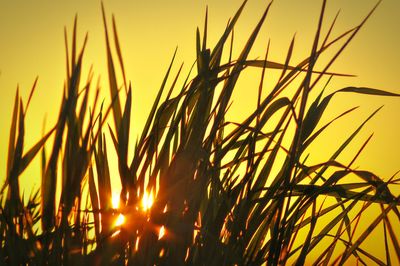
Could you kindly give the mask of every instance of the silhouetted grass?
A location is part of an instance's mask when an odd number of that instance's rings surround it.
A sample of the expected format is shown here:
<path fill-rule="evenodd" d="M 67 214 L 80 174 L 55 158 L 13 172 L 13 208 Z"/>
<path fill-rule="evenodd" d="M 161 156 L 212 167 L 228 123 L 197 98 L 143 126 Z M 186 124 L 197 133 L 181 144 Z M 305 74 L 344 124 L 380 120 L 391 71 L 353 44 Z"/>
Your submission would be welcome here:
<path fill-rule="evenodd" d="M 230 21 L 214 48 L 207 48 L 207 13 L 203 34 L 197 29 L 196 72 L 191 80 L 190 72 L 182 85 L 177 84 L 182 68 L 171 78 L 175 53 L 138 140 L 129 140 L 132 99 L 132 87 L 127 81 L 114 18 L 112 22 L 112 37 L 108 31 L 107 19 L 103 8 L 110 96 L 110 106 L 98 103 L 99 88 L 95 88 L 94 102 L 89 103 L 89 95 L 93 88 L 91 71 L 86 81 L 82 81 L 81 73 L 86 39 L 80 50 L 77 46 L 77 22 L 75 18 L 71 49 L 66 36 L 67 77 L 57 123 L 29 150 L 24 152 L 25 116 L 32 93 L 26 105 L 16 92 L 9 142 L 6 181 L 1 191 L 0 226 L 0 264 L 67 265 L 255 265 L 312 264 L 317 265 L 342 264 L 352 257 L 362 264 L 385 265 L 396 259 L 400 262 L 400 245 L 392 219 L 400 219 L 399 200 L 390 190 L 398 181 L 394 176 L 385 180 L 366 170 L 354 169 L 352 165 L 370 139 L 369 137 L 348 165 L 336 161 L 364 126 L 380 109 L 373 111 L 325 162 L 309 165 L 307 148 L 336 120 L 353 112 L 356 108 L 349 109 L 321 126 L 321 118 L 336 93 L 356 93 L 383 96 L 400 96 L 393 93 L 371 88 L 346 87 L 325 96 L 321 76 L 346 76 L 345 74 L 327 72 L 329 68 L 362 27 L 376 7 L 366 17 L 360 24 L 335 38 L 331 37 L 336 17 L 325 36 L 320 36 L 326 0 L 323 4 L 310 56 L 296 65 L 291 65 L 294 38 L 283 64 L 268 60 L 269 44 L 264 60 L 251 60 L 248 56 L 269 10 L 269 4 L 237 59 L 222 60 L 224 49 L 232 50 L 233 30 L 245 5 L 246 0 Z M 244 121 L 227 121 L 226 116 L 238 78 L 247 68 L 259 68 L 261 74 L 257 106 Z M 19 176 L 36 156 L 41 156 L 42 187 L 26 198 L 20 194 Z M 363 241 L 379 226 L 384 225 L 384 242 L 377 248 L 386 250 L 386 261 L 363 248 Z M 122 189 L 118 209 L 113 208 L 111 185 L 110 160 L 117 160 Z M 280 69 L 281 76 L 271 91 L 262 98 L 265 73 L 268 69 Z M 321 54 L 339 41 L 343 42 L 322 70 L 313 69 Z M 365 221 L 362 214 L 373 205 L 382 211 L 371 221 Z M 141 202 L 149 194 L 154 194 L 154 204 L 148 209 Z M 314 100 L 309 97 L 311 89 L 321 91 Z M 117 158 L 108 158 L 109 148 L 116 150 Z M 61 184 L 61 198 L 56 197 L 57 183 Z M 50 138 L 52 142 L 50 151 L 43 148 Z M 126 222 L 115 225 L 121 213 Z M 112 118 L 113 124 L 106 127 L 106 120 Z M 134 147 L 132 157 L 128 153 L 128 147 Z M 169 79 L 173 80 L 171 87 L 165 87 Z M 359 228 L 360 220 L 369 226 Z M 85 185 L 89 192 L 83 193 Z M 114 61 L 113 48 L 117 56 Z"/>

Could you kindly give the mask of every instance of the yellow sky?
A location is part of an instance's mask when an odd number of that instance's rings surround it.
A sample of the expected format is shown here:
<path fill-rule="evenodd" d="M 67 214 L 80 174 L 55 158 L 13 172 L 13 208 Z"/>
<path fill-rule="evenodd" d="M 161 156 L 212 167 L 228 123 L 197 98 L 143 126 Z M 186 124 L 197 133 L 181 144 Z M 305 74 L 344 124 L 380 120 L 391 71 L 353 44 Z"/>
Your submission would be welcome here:
<path fill-rule="evenodd" d="M 85 33 L 89 31 L 89 42 L 84 60 L 86 68 L 93 64 L 95 75 L 101 75 L 103 80 L 107 79 L 105 63 L 105 46 L 100 4 L 97 0 L 56 2 L 48 0 L 38 1 L 0 1 L 0 108 L 1 112 L 0 163 L 0 173 L 5 174 L 5 160 L 15 86 L 20 85 L 22 95 L 26 100 L 35 76 L 39 76 L 38 87 L 27 116 L 26 148 L 41 136 L 43 118 L 47 114 L 47 129 L 55 121 L 65 75 L 65 60 L 63 30 L 64 25 L 71 31 L 74 14 L 78 14 L 78 34 L 81 41 Z M 194 60 L 195 30 L 197 26 L 203 27 L 205 6 L 209 5 L 210 21 L 209 46 L 214 45 L 229 19 L 241 4 L 241 0 L 201 1 L 174 0 L 132 1 L 113 0 L 104 2 L 108 15 L 115 13 L 128 77 L 134 88 L 133 128 L 136 133 L 141 127 L 146 113 L 160 84 L 174 49 L 178 46 L 178 63 L 185 61 L 185 74 Z M 400 34 L 396 25 L 400 25 L 400 0 L 384 0 L 366 26 L 332 67 L 333 71 L 356 74 L 357 78 L 337 78 L 331 83 L 330 90 L 335 90 L 349 85 L 366 86 L 400 92 L 400 82 L 398 78 L 400 57 Z M 358 162 L 361 167 L 373 170 L 384 177 L 388 177 L 400 168 L 400 160 L 397 152 L 400 148 L 399 127 L 400 99 L 343 95 L 335 98 L 329 110 L 327 119 L 351 106 L 362 105 L 356 114 L 336 126 L 323 141 L 324 149 L 333 149 L 356 125 L 355 121 L 359 121 L 383 103 L 385 107 L 374 119 L 360 136 L 360 143 L 374 131 L 374 139 Z M 251 55 L 255 58 L 264 55 L 267 39 L 271 40 L 270 60 L 283 61 L 292 36 L 296 32 L 296 43 L 293 59 L 293 65 L 308 56 L 321 4 L 320 0 L 301 1 L 277 0 L 274 4 Z M 337 11 L 342 10 L 334 33 L 337 35 L 357 24 L 376 2 L 375 0 L 357 1 L 336 0 L 328 2 L 325 30 Z M 236 56 L 259 18 L 268 1 L 249 1 L 236 29 Z M 253 107 L 255 103 L 256 87 L 259 77 L 259 71 L 253 71 L 243 78 L 235 95 L 241 101 L 232 108 L 233 116 L 240 120 L 244 115 L 243 109 Z M 103 95 L 109 95 L 105 87 Z M 37 180 L 28 178 L 39 185 Z M 324 155 L 316 153 L 317 157 Z"/>
<path fill-rule="evenodd" d="M 105 46 L 100 4 L 99 0 L 40 1 L 0 0 L 0 181 L 4 180 L 10 122 L 15 89 L 19 83 L 22 96 L 26 100 L 35 77 L 39 75 L 39 83 L 26 118 L 26 150 L 41 137 L 43 118 L 47 115 L 47 128 L 54 124 L 58 111 L 65 74 L 65 55 L 63 29 L 66 25 L 71 33 L 74 15 L 78 13 L 78 33 L 80 44 L 86 31 L 89 32 L 89 41 L 84 59 L 86 69 L 93 64 L 95 76 L 101 75 L 103 81 L 107 81 Z M 197 25 L 202 29 L 206 4 L 209 8 L 209 46 L 213 46 L 224 29 L 227 22 L 241 4 L 242 0 L 151 0 L 147 1 L 103 0 L 108 14 L 115 13 L 127 75 L 133 86 L 132 146 L 155 96 L 176 46 L 178 50 L 176 70 L 181 62 L 185 61 L 184 74 L 188 71 L 195 58 L 195 32 Z M 379 114 L 371 121 L 348 151 L 340 158 L 346 164 L 366 138 L 374 131 L 374 137 L 356 164 L 362 168 L 372 170 L 386 180 L 400 168 L 400 136 L 399 131 L 400 99 L 351 95 L 340 95 L 334 98 L 324 121 L 351 107 L 361 105 L 360 109 L 328 131 L 314 147 L 317 152 L 311 155 L 311 160 L 323 162 L 357 125 L 378 107 L 385 105 Z M 400 30 L 400 0 L 384 0 L 380 6 L 359 34 L 333 66 L 331 71 L 354 74 L 355 78 L 335 78 L 327 90 L 332 91 L 348 86 L 365 86 L 400 93 L 399 65 L 400 59 Z M 297 1 L 289 0 L 276 0 L 251 55 L 252 58 L 264 56 L 267 40 L 271 40 L 270 60 L 283 62 L 292 37 L 296 32 L 296 41 L 292 64 L 296 64 L 309 55 L 322 0 Z M 328 3 L 324 30 L 329 25 L 337 11 L 341 9 L 334 37 L 358 24 L 374 5 L 377 0 L 335 0 Z M 235 95 L 231 114 L 239 123 L 249 109 L 255 106 L 257 89 L 260 71 L 255 69 L 243 77 Z M 235 29 L 235 54 L 236 57 L 269 1 L 250 0 Z M 37 159 L 32 168 L 23 175 L 22 180 L 26 187 L 39 186 L 39 171 Z M 109 92 L 104 85 L 103 92 L 107 98 Z"/>

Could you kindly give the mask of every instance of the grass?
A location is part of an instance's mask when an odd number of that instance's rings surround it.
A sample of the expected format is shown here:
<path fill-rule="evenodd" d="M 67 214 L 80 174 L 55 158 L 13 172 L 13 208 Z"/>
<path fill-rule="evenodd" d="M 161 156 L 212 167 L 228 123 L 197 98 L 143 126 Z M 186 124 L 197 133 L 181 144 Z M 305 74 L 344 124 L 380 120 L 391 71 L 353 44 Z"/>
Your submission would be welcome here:
<path fill-rule="evenodd" d="M 345 87 L 325 96 L 321 78 L 347 75 L 329 72 L 329 68 L 364 25 L 377 6 L 355 27 L 336 37 L 331 36 L 336 17 L 325 36 L 321 33 L 326 1 L 323 1 L 317 29 L 309 57 L 294 66 L 291 62 L 294 38 L 283 63 L 268 61 L 269 44 L 264 59 L 248 59 L 249 54 L 269 11 L 269 4 L 237 59 L 232 59 L 233 31 L 245 6 L 246 0 L 232 18 L 215 46 L 209 49 L 207 41 L 207 12 L 203 34 L 197 29 L 196 62 L 181 86 L 177 81 L 181 74 L 182 65 L 174 77 L 171 72 L 176 51 L 140 135 L 134 142 L 129 139 L 131 125 L 132 89 L 125 76 L 124 65 L 114 18 L 110 33 L 106 15 L 103 9 L 110 96 L 111 105 L 98 102 L 100 88 L 93 85 L 91 72 L 85 81 L 81 76 L 86 39 L 79 50 L 77 42 L 76 18 L 70 47 L 65 33 L 67 76 L 57 122 L 31 149 L 24 151 L 25 117 L 36 83 L 26 104 L 16 91 L 9 142 L 6 179 L 0 193 L 0 264 L 66 265 L 227 265 L 342 264 L 352 260 L 365 265 L 389 265 L 400 260 L 400 247 L 395 225 L 400 220 L 399 197 L 392 193 L 398 181 L 396 176 L 384 180 L 368 170 L 353 169 L 353 164 L 371 138 L 367 139 L 347 165 L 336 160 L 378 110 L 374 110 L 342 143 L 326 162 L 308 164 L 308 147 L 336 121 L 356 110 L 352 107 L 324 125 L 320 122 L 327 107 L 338 93 L 353 93 L 392 97 L 400 96 L 394 93 L 366 87 Z M 260 68 L 260 86 L 257 106 L 244 121 L 227 121 L 226 117 L 239 76 L 249 68 Z M 41 158 L 42 186 L 28 197 L 20 193 L 19 176 L 37 156 Z M 383 228 L 384 242 L 379 246 L 386 253 L 383 259 L 365 248 L 363 244 L 378 228 Z M 110 160 L 117 160 L 121 187 L 118 207 L 112 205 L 111 179 L 117 175 L 110 173 Z M 266 71 L 277 68 L 282 74 L 271 91 L 263 91 Z M 314 69 L 319 57 L 335 44 L 338 48 L 323 69 Z M 373 220 L 366 220 L 364 214 L 374 207 L 378 211 Z M 117 157 L 108 157 L 109 149 L 115 149 Z M 227 61 L 222 60 L 225 49 L 231 55 Z M 310 96 L 312 90 L 319 92 L 314 100 Z M 95 97 L 90 104 L 89 95 L 93 93 Z M 57 198 L 57 186 L 62 188 Z M 361 221 L 368 226 L 360 227 Z"/>

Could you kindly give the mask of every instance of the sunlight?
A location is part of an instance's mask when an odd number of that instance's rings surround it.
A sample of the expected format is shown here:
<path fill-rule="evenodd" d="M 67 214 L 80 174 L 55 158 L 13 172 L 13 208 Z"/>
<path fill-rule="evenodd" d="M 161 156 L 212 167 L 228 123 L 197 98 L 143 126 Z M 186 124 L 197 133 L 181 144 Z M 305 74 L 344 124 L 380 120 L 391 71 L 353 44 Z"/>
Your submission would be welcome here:
<path fill-rule="evenodd" d="M 111 236 L 111 238 L 112 238 L 118 235 L 121 231 L 122 230 L 118 230 L 114 232 Z"/>
<path fill-rule="evenodd" d="M 139 235 L 136 239 L 135 244 L 134 251 L 138 251 L 139 247 L 140 236 Z"/>
<path fill-rule="evenodd" d="M 115 226 L 118 227 L 122 225 L 125 221 L 125 218 L 123 214 L 119 214 L 119 215 L 116 220 L 115 222 Z"/>
<path fill-rule="evenodd" d="M 112 195 L 112 206 L 114 209 L 118 209 L 119 207 L 120 197 L 119 193 L 113 192 Z"/>
<path fill-rule="evenodd" d="M 166 233 L 164 225 L 163 227 L 162 225 L 159 231 L 158 241 L 159 240 L 166 234 L 164 233 Z"/>
<path fill-rule="evenodd" d="M 154 198 L 153 191 L 149 191 L 151 192 L 149 193 L 146 191 L 145 190 L 142 200 L 142 207 L 144 211 L 148 211 L 152 206 L 154 202 Z"/>

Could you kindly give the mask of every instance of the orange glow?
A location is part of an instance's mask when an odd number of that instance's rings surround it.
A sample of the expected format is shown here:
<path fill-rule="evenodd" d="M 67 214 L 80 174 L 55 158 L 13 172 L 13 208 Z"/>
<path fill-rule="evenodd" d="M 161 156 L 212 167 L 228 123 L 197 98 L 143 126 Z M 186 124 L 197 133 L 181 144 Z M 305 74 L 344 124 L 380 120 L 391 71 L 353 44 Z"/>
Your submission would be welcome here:
<path fill-rule="evenodd" d="M 159 231 L 158 241 L 159 240 L 166 234 L 164 233 L 166 233 L 164 225 L 163 227 L 162 225 Z"/>
<path fill-rule="evenodd" d="M 125 221 L 125 219 L 124 215 L 120 214 L 119 215 L 116 220 L 115 222 L 115 226 L 118 227 L 122 225 Z"/>
<path fill-rule="evenodd" d="M 144 211 L 148 211 L 152 206 L 154 202 L 154 198 L 153 191 L 149 191 L 151 192 L 149 193 L 146 191 L 145 190 L 142 200 L 142 207 Z"/>
<path fill-rule="evenodd" d="M 165 251 L 163 247 L 160 251 L 159 256 L 160 258 L 164 256 Z"/>

